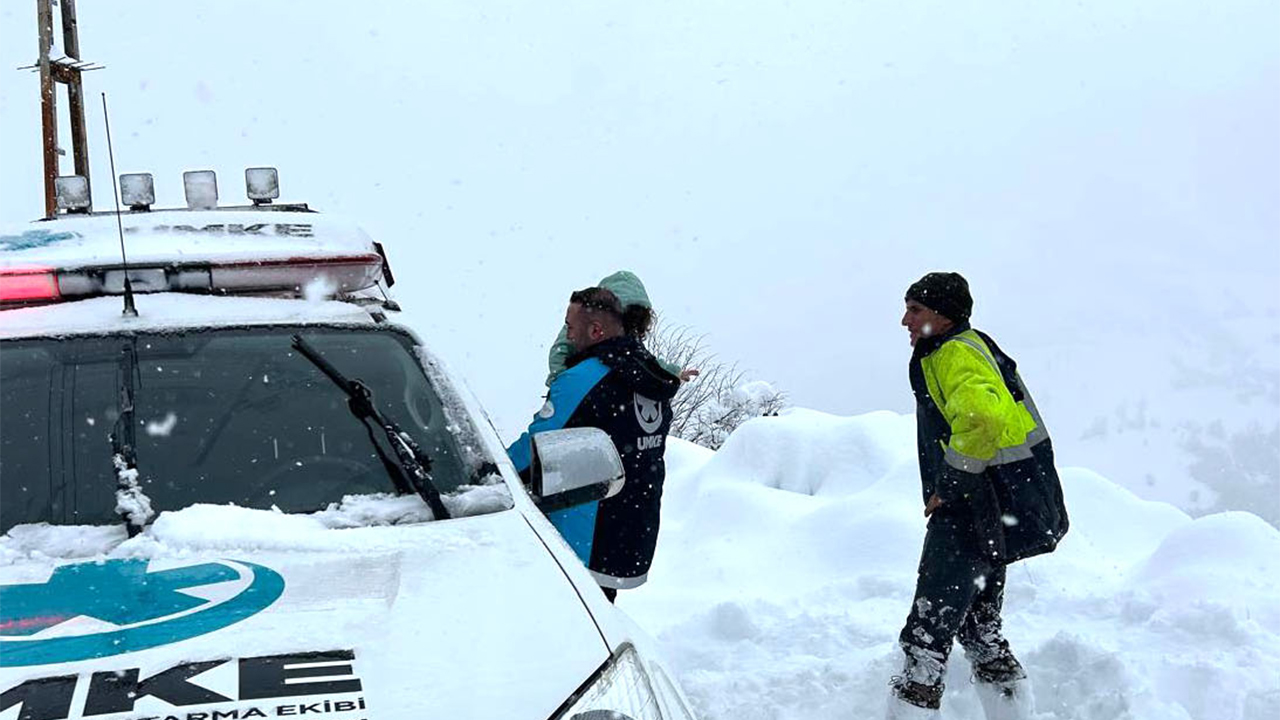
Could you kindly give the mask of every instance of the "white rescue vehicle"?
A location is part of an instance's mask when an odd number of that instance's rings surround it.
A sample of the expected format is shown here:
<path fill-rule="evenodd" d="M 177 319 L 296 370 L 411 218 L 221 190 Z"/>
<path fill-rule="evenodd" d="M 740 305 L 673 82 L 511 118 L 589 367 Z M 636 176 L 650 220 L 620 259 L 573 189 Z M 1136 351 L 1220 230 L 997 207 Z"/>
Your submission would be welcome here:
<path fill-rule="evenodd" d="M 524 489 L 481 409 L 417 335 L 398 322 L 386 253 L 359 228 L 298 205 L 275 204 L 275 171 L 249 171 L 251 205 L 222 209 L 200 196 L 202 176 L 188 177 L 188 209 L 154 210 L 149 176 L 123 177 L 124 213 L 91 213 L 68 181 L 57 217 L 0 233 L 0 720 L 238 720 L 306 717 L 312 720 L 686 720 L 693 716 L 645 634 L 614 609 L 538 508 L 562 507 L 615 493 L 624 480 L 616 452 L 606 435 L 589 429 L 538 435 L 533 488 Z"/>

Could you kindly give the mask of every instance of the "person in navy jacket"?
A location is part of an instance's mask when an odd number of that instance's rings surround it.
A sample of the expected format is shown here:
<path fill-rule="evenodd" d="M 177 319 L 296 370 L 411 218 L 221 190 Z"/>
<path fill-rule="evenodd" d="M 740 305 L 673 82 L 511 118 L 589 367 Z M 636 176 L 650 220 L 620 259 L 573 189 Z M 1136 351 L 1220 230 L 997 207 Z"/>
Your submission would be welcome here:
<path fill-rule="evenodd" d="M 575 350 L 549 388 L 547 399 L 524 434 L 508 448 L 508 456 L 526 481 L 531 463 L 531 438 L 534 433 L 571 427 L 595 427 L 607 432 L 617 448 L 625 470 L 624 488 L 611 498 L 549 513 L 548 517 L 590 571 L 612 602 L 618 590 L 638 587 L 645 582 L 657 540 L 663 484 L 665 476 L 664 450 L 672 419 L 671 399 L 680 386 L 680 378 L 665 369 L 639 341 L 624 332 L 621 303 L 610 290 L 594 287 L 572 293 L 565 318 L 567 335 Z"/>

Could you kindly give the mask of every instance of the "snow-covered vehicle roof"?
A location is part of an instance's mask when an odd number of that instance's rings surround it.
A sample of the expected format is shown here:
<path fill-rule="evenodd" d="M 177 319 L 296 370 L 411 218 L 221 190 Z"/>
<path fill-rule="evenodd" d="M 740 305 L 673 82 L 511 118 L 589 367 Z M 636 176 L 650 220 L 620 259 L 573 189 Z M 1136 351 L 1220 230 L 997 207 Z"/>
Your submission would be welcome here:
<path fill-rule="evenodd" d="M 262 207 L 213 210 L 168 210 L 68 215 L 0 231 L 0 308 L 51 303 L 123 293 L 127 278 L 133 293 L 184 292 L 223 295 L 351 295 L 384 283 L 389 287 L 393 281 L 382 248 L 353 223 L 306 210 L 304 206 Z"/>
<path fill-rule="evenodd" d="M 120 227 L 115 213 L 65 215 L 16 227 L 0 228 L 0 268 L 44 266 L 72 269 L 90 266 L 117 266 L 121 261 L 120 233 L 122 228 L 129 262 L 140 264 L 196 262 L 224 263 L 285 261 L 300 258 L 331 258 L 378 255 L 374 242 L 358 225 L 326 214 L 295 210 L 244 209 L 210 210 L 163 210 L 120 213 Z"/>

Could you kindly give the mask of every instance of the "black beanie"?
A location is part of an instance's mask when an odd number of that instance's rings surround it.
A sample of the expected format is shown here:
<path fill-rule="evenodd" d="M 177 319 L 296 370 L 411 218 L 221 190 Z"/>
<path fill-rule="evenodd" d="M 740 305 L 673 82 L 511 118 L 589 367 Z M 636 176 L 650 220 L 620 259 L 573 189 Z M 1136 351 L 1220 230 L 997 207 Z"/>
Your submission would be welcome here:
<path fill-rule="evenodd" d="M 927 274 L 908 288 L 905 296 L 905 300 L 913 300 L 955 322 L 967 322 L 971 315 L 973 304 L 967 281 L 958 273 L 950 272 L 933 272 Z"/>

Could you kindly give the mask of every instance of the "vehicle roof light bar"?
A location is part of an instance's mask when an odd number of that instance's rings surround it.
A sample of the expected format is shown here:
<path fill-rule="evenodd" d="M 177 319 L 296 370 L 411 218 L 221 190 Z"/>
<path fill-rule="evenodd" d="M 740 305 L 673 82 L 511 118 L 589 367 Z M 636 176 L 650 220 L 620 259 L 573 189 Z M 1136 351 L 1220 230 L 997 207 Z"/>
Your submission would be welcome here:
<path fill-rule="evenodd" d="M 132 211 L 148 211 L 155 202 L 154 181 L 151 173 L 126 173 L 119 176 L 122 199 L 123 203 L 129 206 Z"/>
<path fill-rule="evenodd" d="M 215 172 L 210 170 L 201 171 L 187 171 L 183 173 L 184 191 L 188 208 L 194 210 L 216 209 L 218 197 L 217 185 Z"/>
<path fill-rule="evenodd" d="M 279 186 L 277 169 L 272 167 L 257 167 L 245 169 L 246 192 L 249 199 L 256 205 L 264 205 L 279 197 Z"/>
<path fill-rule="evenodd" d="M 55 179 L 55 196 L 58 209 L 70 213 L 88 213 L 92 207 L 88 178 L 78 175 L 70 176 L 60 176 Z"/>
<path fill-rule="evenodd" d="M 123 294 L 126 275 L 135 293 L 180 292 L 226 295 L 268 295 L 293 298 L 305 296 L 308 285 L 320 279 L 337 298 L 375 286 L 382 275 L 382 259 L 378 254 L 229 262 L 141 263 L 131 262 L 127 270 L 121 265 L 58 268 L 41 266 L 17 266 L 0 268 L 0 309 L 12 306 L 67 301 Z"/>

